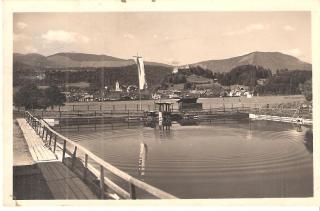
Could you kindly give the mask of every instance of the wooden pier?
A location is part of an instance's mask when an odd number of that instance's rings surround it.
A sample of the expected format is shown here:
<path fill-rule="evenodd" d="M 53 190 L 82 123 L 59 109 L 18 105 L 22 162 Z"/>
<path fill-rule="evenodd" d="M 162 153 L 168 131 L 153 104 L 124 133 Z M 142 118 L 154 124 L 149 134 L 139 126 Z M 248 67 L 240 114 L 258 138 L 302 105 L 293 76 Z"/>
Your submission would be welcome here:
<path fill-rule="evenodd" d="M 35 146 L 33 156 L 42 158 L 39 162 L 39 166 L 49 185 L 50 190 L 55 193 L 55 197 L 67 199 L 77 199 L 85 197 L 87 199 L 91 198 L 108 199 L 135 199 L 140 198 L 137 191 L 140 190 L 149 194 L 153 197 L 163 199 L 175 199 L 176 197 L 137 179 L 129 175 L 105 161 L 88 150 L 84 147 L 53 130 L 46 122 L 33 116 L 29 112 L 25 112 L 25 119 L 19 119 L 19 124 L 21 124 L 27 134 L 25 137 L 29 139 L 34 139 L 29 141 L 31 146 Z M 127 188 L 124 188 L 110 179 L 109 174 L 122 179 L 123 184 L 127 183 Z M 43 155 L 43 157 L 37 155 L 39 154 Z M 30 143 L 36 142 L 35 145 Z"/>
<path fill-rule="evenodd" d="M 36 165 L 43 177 L 54 199 L 97 199 L 97 196 L 88 188 L 86 184 L 82 181 L 70 170 L 58 160 L 58 156 L 51 151 L 44 143 L 41 139 L 27 122 L 25 119 L 16 119 L 23 133 L 33 159 Z"/>

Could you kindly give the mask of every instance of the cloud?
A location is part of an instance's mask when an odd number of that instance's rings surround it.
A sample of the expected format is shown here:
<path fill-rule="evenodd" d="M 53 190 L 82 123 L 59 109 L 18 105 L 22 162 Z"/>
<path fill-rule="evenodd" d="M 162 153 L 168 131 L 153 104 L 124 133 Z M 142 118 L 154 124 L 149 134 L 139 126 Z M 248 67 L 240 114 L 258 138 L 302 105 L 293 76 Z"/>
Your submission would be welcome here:
<path fill-rule="evenodd" d="M 22 22 L 18 22 L 17 25 L 17 26 L 19 29 L 23 29 L 27 27 L 28 25 L 26 23 Z"/>
<path fill-rule="evenodd" d="M 122 36 L 125 38 L 130 39 L 134 39 L 135 38 L 133 34 L 127 33 Z"/>
<path fill-rule="evenodd" d="M 283 28 L 284 30 L 289 31 L 295 31 L 295 28 L 290 25 L 285 25 Z"/>
<path fill-rule="evenodd" d="M 62 30 L 50 30 L 40 36 L 47 42 L 56 42 L 69 43 L 80 42 L 87 43 L 91 40 L 89 38 L 85 36 L 75 32 L 70 32 Z"/>
<path fill-rule="evenodd" d="M 227 32 L 222 35 L 228 36 L 239 35 L 249 33 L 255 31 L 259 31 L 268 29 L 268 25 L 266 25 L 258 23 L 259 24 L 252 24 L 248 25 L 243 29 L 236 30 Z"/>
<path fill-rule="evenodd" d="M 24 47 L 25 54 L 26 53 L 37 53 L 38 51 L 38 49 L 37 49 L 32 46 L 28 46 Z"/>
<path fill-rule="evenodd" d="M 301 56 L 302 54 L 301 50 L 297 48 L 293 48 L 295 49 L 283 50 L 283 53 L 291 55 L 297 57 L 297 56 Z"/>
<path fill-rule="evenodd" d="M 14 32 L 13 36 L 13 40 L 14 42 L 18 42 L 23 41 L 29 39 L 29 37 L 23 34 L 15 34 Z"/>

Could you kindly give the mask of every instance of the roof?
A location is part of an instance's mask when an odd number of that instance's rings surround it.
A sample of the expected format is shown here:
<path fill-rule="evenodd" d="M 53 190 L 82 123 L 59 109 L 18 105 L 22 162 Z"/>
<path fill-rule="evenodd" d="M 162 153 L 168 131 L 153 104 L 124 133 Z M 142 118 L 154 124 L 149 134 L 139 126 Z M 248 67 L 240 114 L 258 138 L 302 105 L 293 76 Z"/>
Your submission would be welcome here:
<path fill-rule="evenodd" d="M 198 98 L 194 97 L 189 97 L 187 98 L 182 98 L 177 101 L 178 103 L 183 102 L 191 102 L 189 103 L 193 102 L 196 102 Z"/>
<path fill-rule="evenodd" d="M 169 105 L 174 104 L 171 102 L 155 102 L 155 104 L 162 105 L 164 104 Z"/>

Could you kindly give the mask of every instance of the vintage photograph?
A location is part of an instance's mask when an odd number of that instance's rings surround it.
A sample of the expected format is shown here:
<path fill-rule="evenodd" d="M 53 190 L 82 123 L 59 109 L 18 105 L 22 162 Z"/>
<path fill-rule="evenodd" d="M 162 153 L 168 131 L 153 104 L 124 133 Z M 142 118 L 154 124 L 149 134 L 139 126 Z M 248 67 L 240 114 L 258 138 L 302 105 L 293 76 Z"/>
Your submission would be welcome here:
<path fill-rule="evenodd" d="M 130 11 L 104 12 L 14 12 L 13 17 L 13 52 L 12 56 L 13 116 L 13 200 L 81 200 L 198 199 L 292 198 L 309 198 L 314 196 L 313 144 L 312 63 L 311 28 L 311 11 L 161 11 Z"/>

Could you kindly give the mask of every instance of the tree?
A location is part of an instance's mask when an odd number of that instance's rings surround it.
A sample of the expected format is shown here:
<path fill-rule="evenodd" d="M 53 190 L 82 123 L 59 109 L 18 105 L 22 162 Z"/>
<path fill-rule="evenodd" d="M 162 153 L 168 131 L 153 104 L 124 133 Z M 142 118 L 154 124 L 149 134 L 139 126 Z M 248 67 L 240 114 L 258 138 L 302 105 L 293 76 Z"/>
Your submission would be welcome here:
<path fill-rule="evenodd" d="M 303 89 L 302 91 L 307 101 L 312 101 L 312 80 L 310 79 L 306 81 L 303 85 Z"/>
<path fill-rule="evenodd" d="M 54 105 L 60 106 L 65 104 L 66 98 L 64 94 L 60 92 L 59 88 L 55 86 L 51 86 L 46 89 L 45 88 L 44 95 L 46 103 L 46 107 L 51 106 L 52 109 Z"/>
<path fill-rule="evenodd" d="M 28 109 L 45 108 L 44 99 L 43 93 L 38 89 L 36 85 L 32 84 L 29 84 L 22 86 L 18 92 L 14 94 L 13 99 L 13 101 L 14 105 L 19 107 L 22 106 Z"/>

